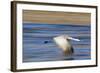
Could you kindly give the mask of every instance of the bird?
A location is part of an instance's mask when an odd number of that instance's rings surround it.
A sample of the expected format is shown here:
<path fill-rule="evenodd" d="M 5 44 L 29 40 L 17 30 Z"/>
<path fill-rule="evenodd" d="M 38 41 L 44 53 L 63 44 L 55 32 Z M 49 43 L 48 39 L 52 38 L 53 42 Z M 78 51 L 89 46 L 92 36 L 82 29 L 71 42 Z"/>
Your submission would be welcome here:
<path fill-rule="evenodd" d="M 74 49 L 70 41 L 72 40 L 76 41 L 80 41 L 81 40 L 77 39 L 71 37 L 67 35 L 59 35 L 61 36 L 57 36 L 53 38 L 54 41 L 59 48 L 62 49 L 64 57 L 65 56 L 69 56 L 73 55 L 74 51 Z"/>

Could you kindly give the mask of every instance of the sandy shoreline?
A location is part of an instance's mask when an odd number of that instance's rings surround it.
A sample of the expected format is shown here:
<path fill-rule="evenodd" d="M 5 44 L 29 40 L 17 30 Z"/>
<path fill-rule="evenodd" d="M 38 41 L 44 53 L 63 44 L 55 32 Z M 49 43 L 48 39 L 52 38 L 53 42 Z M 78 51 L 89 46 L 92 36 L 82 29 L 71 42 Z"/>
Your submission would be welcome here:
<path fill-rule="evenodd" d="M 24 22 L 33 23 L 38 23 L 53 24 L 67 24 L 82 25 L 90 25 L 91 23 L 91 14 L 89 13 L 82 13 L 68 12 L 61 12 L 47 11 L 41 11 L 33 10 L 35 11 L 31 10 L 23 10 L 23 22 L 26 23 Z"/>

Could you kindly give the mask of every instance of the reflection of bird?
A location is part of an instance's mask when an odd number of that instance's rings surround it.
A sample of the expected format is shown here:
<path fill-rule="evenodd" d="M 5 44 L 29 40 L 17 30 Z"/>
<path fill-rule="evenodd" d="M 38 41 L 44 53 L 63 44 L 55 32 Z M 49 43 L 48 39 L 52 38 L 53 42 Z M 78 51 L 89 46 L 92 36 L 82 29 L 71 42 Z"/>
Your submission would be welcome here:
<path fill-rule="evenodd" d="M 63 50 L 64 55 L 68 55 L 66 56 L 72 55 L 74 51 L 72 46 L 70 42 L 70 40 L 79 41 L 81 40 L 70 37 L 66 35 L 60 35 L 62 36 L 58 36 L 53 38 L 55 42 L 58 46 L 60 48 Z"/>

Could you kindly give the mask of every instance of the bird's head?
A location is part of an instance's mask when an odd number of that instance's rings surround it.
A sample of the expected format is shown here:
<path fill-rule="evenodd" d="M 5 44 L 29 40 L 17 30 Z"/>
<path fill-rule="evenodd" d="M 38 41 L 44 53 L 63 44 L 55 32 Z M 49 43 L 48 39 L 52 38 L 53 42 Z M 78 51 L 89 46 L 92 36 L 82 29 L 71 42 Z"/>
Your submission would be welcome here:
<path fill-rule="evenodd" d="M 60 37 L 66 38 L 64 39 L 71 41 L 69 40 L 77 41 L 81 41 L 79 39 L 73 38 L 67 35 L 63 35 Z"/>
<path fill-rule="evenodd" d="M 66 38 L 68 40 L 79 41 L 81 40 L 68 36 L 66 35 L 63 37 Z"/>

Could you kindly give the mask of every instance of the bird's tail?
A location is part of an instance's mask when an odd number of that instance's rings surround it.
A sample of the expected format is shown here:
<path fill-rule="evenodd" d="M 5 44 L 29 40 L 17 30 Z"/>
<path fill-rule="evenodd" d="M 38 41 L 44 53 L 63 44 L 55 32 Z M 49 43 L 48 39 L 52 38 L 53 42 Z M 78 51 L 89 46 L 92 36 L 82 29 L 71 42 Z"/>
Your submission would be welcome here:
<path fill-rule="evenodd" d="M 64 56 L 69 56 L 73 55 L 74 51 L 73 47 L 72 46 L 70 50 L 67 50 L 63 51 Z"/>

